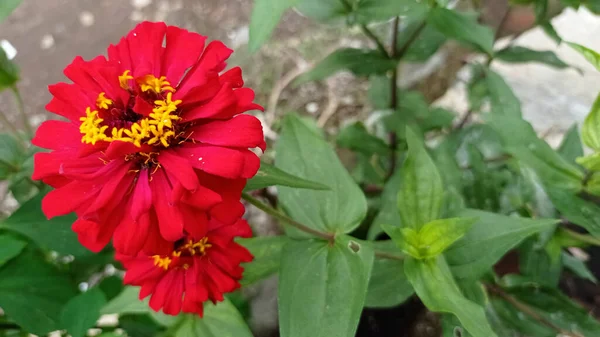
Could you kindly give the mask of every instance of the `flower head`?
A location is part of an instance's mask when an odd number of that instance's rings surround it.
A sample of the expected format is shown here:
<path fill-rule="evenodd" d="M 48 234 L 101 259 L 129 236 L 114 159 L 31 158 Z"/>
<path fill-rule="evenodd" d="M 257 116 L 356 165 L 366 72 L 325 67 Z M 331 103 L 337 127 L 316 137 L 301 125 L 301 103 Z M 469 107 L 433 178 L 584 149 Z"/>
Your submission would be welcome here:
<path fill-rule="evenodd" d="M 165 243 L 160 245 L 154 253 L 140 253 L 135 256 L 117 255 L 117 259 L 121 261 L 126 270 L 125 279 L 126 284 L 141 286 L 140 299 L 152 294 L 149 304 L 156 311 L 162 309 L 165 314 L 176 315 L 181 311 L 203 315 L 203 302 L 209 300 L 215 303 L 223 300 L 223 294 L 234 290 L 240 287 L 238 281 L 242 278 L 243 269 L 239 263 L 252 261 L 252 255 L 243 247 L 233 241 L 238 236 L 246 237 L 251 236 L 251 231 L 246 221 L 241 219 L 232 225 L 225 225 L 216 221 L 210 220 L 207 232 L 200 235 L 190 235 L 174 243 Z"/>
<path fill-rule="evenodd" d="M 35 155 L 34 177 L 56 188 L 44 198 L 42 207 L 48 217 L 76 212 L 79 218 L 73 226 L 82 244 L 94 251 L 100 250 L 114 237 L 114 245 L 120 253 L 133 254 L 143 249 L 152 250 L 151 243 L 163 239 L 174 242 L 191 233 L 205 230 L 206 221 L 196 221 L 212 216 L 226 223 L 235 222 L 244 210 L 238 199 L 246 180 L 255 174 L 260 164 L 259 159 L 249 148 L 265 148 L 261 124 L 254 116 L 242 114 L 248 110 L 263 109 L 253 102 L 255 92 L 244 87 L 240 68 L 236 67 L 224 72 L 226 61 L 233 51 L 218 41 L 213 41 L 206 45 L 204 36 L 162 23 L 143 22 L 117 44 L 108 47 L 108 58 L 101 55 L 88 62 L 78 56 L 64 71 L 73 84 L 61 83 L 48 87 L 54 97 L 46 108 L 69 121 L 47 121 L 40 126 L 33 141 L 35 145 L 52 151 Z"/>

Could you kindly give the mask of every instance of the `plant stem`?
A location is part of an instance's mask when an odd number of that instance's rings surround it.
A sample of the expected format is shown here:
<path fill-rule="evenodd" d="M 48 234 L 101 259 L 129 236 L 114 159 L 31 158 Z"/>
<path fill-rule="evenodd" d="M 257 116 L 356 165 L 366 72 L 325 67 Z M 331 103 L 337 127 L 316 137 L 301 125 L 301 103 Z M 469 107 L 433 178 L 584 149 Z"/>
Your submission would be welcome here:
<path fill-rule="evenodd" d="M 319 231 L 311 228 L 292 219 L 286 215 L 275 209 L 268 206 L 252 196 L 245 192 L 242 194 L 242 198 L 248 202 L 262 211 L 285 223 L 294 227 L 302 231 L 313 235 L 331 242 L 334 240 L 335 236 L 334 234 Z"/>
<path fill-rule="evenodd" d="M 559 229 L 565 234 L 572 238 L 581 242 L 596 246 L 600 246 L 600 239 L 597 238 L 590 235 L 582 234 L 563 227 Z"/>
<path fill-rule="evenodd" d="M 19 132 L 17 127 L 12 123 L 10 121 L 5 113 L 1 110 L 0 111 L 0 121 L 3 125 L 7 126 L 10 131 L 18 140 L 22 140 L 23 139 Z"/>
<path fill-rule="evenodd" d="M 379 258 L 387 259 L 400 260 L 398 261 L 404 260 L 404 256 L 398 255 L 393 254 L 391 253 L 380 251 L 375 251 L 375 256 Z"/>
<path fill-rule="evenodd" d="M 24 107 L 24 103 L 21 95 L 19 90 L 16 85 L 11 87 L 13 93 L 17 104 L 17 107 L 22 119 L 22 123 L 26 133 L 29 137 L 33 136 L 33 131 L 27 115 L 26 114 Z"/>
<path fill-rule="evenodd" d="M 395 130 L 390 131 L 388 136 L 390 151 L 390 166 L 387 174 L 385 178 L 385 181 L 389 180 L 396 170 L 397 152 L 397 135 Z M 393 69 L 390 81 L 390 108 L 395 111 L 398 107 L 398 83 L 397 85 L 398 77 L 398 65 Z M 397 55 L 397 43 L 400 18 L 396 17 L 393 22 L 391 43 L 389 56 L 391 59 L 395 59 Z"/>
<path fill-rule="evenodd" d="M 423 21 L 412 34 L 406 42 L 399 48 L 397 52 L 396 57 L 401 58 L 404 56 L 414 41 L 415 41 L 426 26 L 426 21 Z"/>
<path fill-rule="evenodd" d="M 367 26 L 363 24 L 363 25 L 360 26 L 364 34 L 368 36 L 376 45 L 378 50 L 384 55 L 388 58 L 388 54 L 386 49 L 382 42 L 379 39 Z"/>
<path fill-rule="evenodd" d="M 526 314 L 540 323 L 554 330 L 560 334 L 565 336 L 574 337 L 585 337 L 577 333 L 568 331 L 567 331 L 556 325 L 549 320 L 539 314 L 532 308 L 528 305 L 520 301 L 516 298 L 505 292 L 501 287 L 491 284 L 486 284 L 486 288 L 492 293 L 500 297 L 512 305 L 517 309 Z"/>

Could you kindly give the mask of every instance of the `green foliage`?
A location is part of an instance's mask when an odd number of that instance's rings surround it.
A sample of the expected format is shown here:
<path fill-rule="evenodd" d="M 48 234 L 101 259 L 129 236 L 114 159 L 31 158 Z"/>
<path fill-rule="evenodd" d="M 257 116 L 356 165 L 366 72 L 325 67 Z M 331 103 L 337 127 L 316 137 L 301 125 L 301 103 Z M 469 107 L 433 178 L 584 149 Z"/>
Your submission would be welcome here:
<path fill-rule="evenodd" d="M 375 259 L 374 261 L 365 301 L 365 307 L 384 308 L 396 306 L 403 302 L 414 293 L 412 286 L 408 281 L 404 272 L 404 263 L 403 259 L 398 260 L 394 259 Z M 391 240 L 379 241 L 374 243 L 374 248 L 380 251 L 391 253 L 398 253 L 395 245 Z"/>
<path fill-rule="evenodd" d="M 590 112 L 586 118 L 583 124 L 582 131 L 582 139 L 584 144 L 596 151 L 600 151 L 600 94 L 594 103 Z"/>
<path fill-rule="evenodd" d="M 4 50 L 0 47 L 0 91 L 6 88 L 13 86 L 19 79 L 19 70 L 17 66 L 12 62 L 8 58 Z M 3 18 L 3 15 L 7 15 L 3 6 L 6 6 L 4 0 L 0 5 L 0 22 Z M 8 0 L 9 6 L 11 2 L 16 2 L 13 0 Z M 19 1 L 15 1 L 18 3 Z"/>
<path fill-rule="evenodd" d="M 405 272 L 416 293 L 426 306 L 433 311 L 454 314 L 469 333 L 475 337 L 492 337 L 496 336 L 486 319 L 484 309 L 480 306 L 464 297 L 453 278 L 450 270 L 443 257 L 440 256 L 435 259 L 429 260 L 419 260 L 408 258 L 405 263 Z"/>
<path fill-rule="evenodd" d="M 491 28 L 478 24 L 476 20 L 472 17 L 449 9 L 436 7 L 431 10 L 428 17 L 427 22 L 434 27 L 441 33 L 446 35 L 448 38 L 457 40 L 471 45 L 483 52 L 490 55 L 493 54 L 494 34 Z"/>
<path fill-rule="evenodd" d="M 339 236 L 333 244 L 322 241 L 292 241 L 285 246 L 282 254 L 278 296 L 280 323 L 280 330 L 282 337 L 329 336 L 352 337 L 356 330 L 364 302 L 373 261 L 373 249 L 368 245 L 346 236 Z"/>
<path fill-rule="evenodd" d="M 255 52 L 268 40 L 284 12 L 291 7 L 297 4 L 300 0 L 255 0 L 250 22 L 249 33 L 249 48 L 251 52 Z"/>
<path fill-rule="evenodd" d="M 401 170 L 403 178 L 402 188 L 399 193 L 398 198 L 398 206 L 402 220 L 403 225 L 411 228 L 418 229 L 425 224 L 439 217 L 443 196 L 442 180 L 434 162 L 428 154 L 423 142 L 411 130 L 407 130 L 408 151 L 408 155 Z"/>
<path fill-rule="evenodd" d="M 0 4 L 0 22 L 4 21 L 12 12 L 14 10 L 18 7 L 21 2 L 21 0 L 3 0 Z"/>
<path fill-rule="evenodd" d="M 25 247 L 27 243 L 11 235 L 4 234 L 0 234 L 0 267 L 10 260 L 18 255 Z"/>
<path fill-rule="evenodd" d="M 326 141 L 310 127 L 295 115 L 290 114 L 284 118 L 282 135 L 276 146 L 276 166 L 294 175 L 330 186 L 331 191 L 300 190 L 287 187 L 279 187 L 279 199 L 282 206 L 292 218 L 312 228 L 334 233 L 348 233 L 357 227 L 366 215 L 367 207 L 365 196 L 350 176 L 339 160 L 336 154 Z M 295 237 L 301 236 L 306 238 L 306 234 L 295 230 L 287 231 Z"/>
<path fill-rule="evenodd" d="M 169 329 L 169 336 L 178 337 L 198 336 L 209 337 L 252 337 L 253 335 L 242 317 L 236 308 L 228 299 L 224 301 L 216 304 L 206 303 L 203 318 L 189 314 L 181 315 L 175 323 Z"/>
<path fill-rule="evenodd" d="M 539 51 L 519 46 L 512 46 L 501 50 L 496 53 L 495 58 L 504 62 L 511 63 L 519 63 L 538 62 L 553 67 L 561 69 L 569 67 L 570 66 L 563 61 L 552 51 Z"/>
<path fill-rule="evenodd" d="M 584 46 L 571 42 L 566 42 L 569 46 L 578 52 L 583 56 L 598 70 L 600 70 L 600 54 Z"/>
<path fill-rule="evenodd" d="M 68 302 L 66 304 L 62 311 L 61 318 L 61 326 L 65 328 L 72 337 L 87 336 L 87 330 L 95 325 L 100 316 L 100 311 L 106 302 L 105 294 L 98 288 L 94 288 L 73 298 Z"/>
<path fill-rule="evenodd" d="M 262 162 L 259 170 L 255 176 L 248 181 L 244 191 L 249 191 L 256 190 L 275 185 L 318 190 L 325 190 L 330 189 L 326 185 L 300 178 L 285 172 L 270 164 Z"/>
<path fill-rule="evenodd" d="M 260 237 L 245 239 L 240 239 L 236 241 L 249 250 L 254 257 L 254 260 L 250 263 L 244 264 L 244 274 L 241 283 L 245 285 L 251 284 L 264 278 L 278 271 L 280 264 L 280 258 L 283 247 L 289 240 L 283 236 L 275 236 L 273 237 Z"/>
<path fill-rule="evenodd" d="M 340 71 L 347 70 L 358 76 L 363 76 L 383 74 L 390 70 L 394 69 L 397 65 L 397 61 L 389 58 L 378 51 L 374 50 L 366 50 L 350 48 L 344 48 L 334 52 L 321 61 L 309 71 L 298 77 L 294 83 L 298 85 L 306 82 L 322 80 Z"/>

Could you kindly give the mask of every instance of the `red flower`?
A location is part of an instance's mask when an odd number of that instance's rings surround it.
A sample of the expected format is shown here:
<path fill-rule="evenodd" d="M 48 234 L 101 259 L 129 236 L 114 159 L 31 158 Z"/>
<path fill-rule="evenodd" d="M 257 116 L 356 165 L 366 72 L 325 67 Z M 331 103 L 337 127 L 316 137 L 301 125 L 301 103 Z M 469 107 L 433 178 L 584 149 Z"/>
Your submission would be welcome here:
<path fill-rule="evenodd" d="M 260 160 L 249 148 L 265 148 L 261 124 L 254 116 L 241 114 L 246 111 L 263 108 L 253 103 L 254 91 L 244 87 L 240 67 L 223 72 L 231 52 L 222 42 L 212 41 L 205 47 L 206 37 L 161 23 L 143 22 L 117 44 L 108 47 L 108 59 L 101 55 L 88 62 L 78 56 L 65 70 L 65 74 L 74 84 L 61 83 L 48 87 L 54 97 L 46 108 L 70 121 L 47 121 L 40 126 L 33 141 L 36 145 L 53 151 L 36 155 L 33 177 L 56 188 L 43 199 L 43 210 L 49 218 L 75 211 L 80 218 L 72 225 L 83 245 L 98 252 L 114 237 L 115 248 L 122 253 L 135 254 L 142 248 L 152 250 L 151 243 L 163 238 L 169 241 L 180 240 L 186 234 L 205 230 L 206 219 L 208 215 L 227 223 L 235 222 L 244 211 L 238 197 L 246 181 L 258 171 Z"/>
<path fill-rule="evenodd" d="M 243 269 L 239 263 L 249 262 L 253 259 L 252 255 L 243 247 L 232 240 L 237 236 L 248 237 L 252 235 L 251 231 L 245 220 L 240 219 L 233 225 L 227 225 L 211 220 L 209 224 L 207 232 L 202 235 L 192 235 L 173 243 L 163 244 L 154 255 L 150 255 L 141 253 L 133 257 L 122 255 L 117 255 L 117 259 L 121 261 L 126 270 L 124 283 L 134 285 L 141 286 L 140 300 L 151 294 L 150 307 L 156 311 L 162 309 L 165 314 L 176 315 L 181 311 L 203 315 L 203 302 L 210 300 L 214 303 L 223 300 L 223 294 L 234 290 L 240 287 L 238 280 L 242 278 Z"/>

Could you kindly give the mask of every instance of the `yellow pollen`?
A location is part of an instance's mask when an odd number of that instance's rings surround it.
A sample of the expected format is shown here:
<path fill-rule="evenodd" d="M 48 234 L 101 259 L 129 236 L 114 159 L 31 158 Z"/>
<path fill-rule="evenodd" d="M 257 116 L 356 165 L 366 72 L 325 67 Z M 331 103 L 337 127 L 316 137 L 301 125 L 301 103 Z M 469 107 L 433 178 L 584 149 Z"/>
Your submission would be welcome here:
<path fill-rule="evenodd" d="M 154 260 L 154 265 L 167 271 L 172 261 L 169 257 L 162 257 L 159 255 L 155 255 L 153 256 L 152 256 Z"/>
<path fill-rule="evenodd" d="M 96 104 L 98 108 L 104 109 L 108 109 L 110 105 L 114 104 L 112 100 L 105 97 L 105 92 L 101 92 L 98 97 L 96 101 Z"/>
<path fill-rule="evenodd" d="M 86 110 L 86 116 L 79 119 L 82 123 L 80 126 L 80 132 L 83 134 L 82 139 L 82 143 L 90 143 L 94 145 L 97 141 L 107 140 L 105 139 L 109 138 L 104 134 L 108 126 L 99 126 L 104 120 L 98 116 L 98 111 L 92 111 L 89 106 Z"/>
<path fill-rule="evenodd" d="M 185 245 L 181 247 L 181 249 L 188 250 L 191 255 L 194 255 L 199 254 L 203 256 L 206 254 L 206 249 L 207 249 L 211 247 L 213 245 L 208 243 L 208 239 L 209 238 L 205 237 L 200 240 L 196 242 L 191 241 L 190 239 Z"/>
<path fill-rule="evenodd" d="M 120 128 L 114 127 L 109 131 L 107 126 L 102 126 L 103 119 L 99 117 L 98 111 L 87 108 L 86 113 L 86 117 L 80 117 L 81 122 L 80 131 L 83 134 L 81 142 L 94 144 L 99 141 L 120 141 L 132 143 L 139 148 L 144 144 L 168 147 L 170 138 L 176 137 L 174 121 L 181 120 L 177 114 L 178 106 L 183 101 L 179 100 L 174 101 L 172 95 L 174 90 L 164 76 L 158 79 L 151 75 L 146 75 L 139 87 L 144 91 L 153 91 L 157 93 L 161 93 L 161 91 L 169 91 L 164 99 L 158 99 L 154 101 L 154 107 L 148 117 L 142 119 L 134 123 L 128 128 Z M 102 109 L 107 109 L 113 104 L 112 100 L 105 97 L 105 92 L 99 94 L 95 104 Z M 129 75 L 129 71 L 125 71 L 119 78 L 122 88 L 129 88 L 128 81 L 134 77 Z"/>
<path fill-rule="evenodd" d="M 167 91 L 171 92 L 175 91 L 175 90 L 166 79 L 166 77 L 162 75 L 159 79 L 152 75 L 147 75 L 141 78 L 138 78 L 138 82 L 142 91 L 145 92 L 152 91 L 158 94 Z"/>
<path fill-rule="evenodd" d="M 124 90 L 129 90 L 130 88 L 128 81 L 133 79 L 133 76 L 129 75 L 130 71 L 129 70 L 125 70 L 123 74 L 119 76 L 119 81 L 121 88 L 126 89 Z"/>

